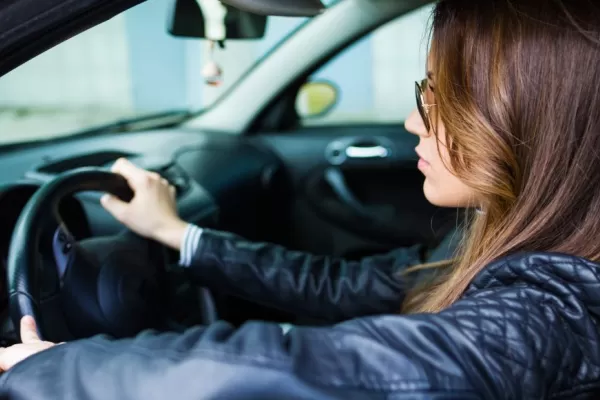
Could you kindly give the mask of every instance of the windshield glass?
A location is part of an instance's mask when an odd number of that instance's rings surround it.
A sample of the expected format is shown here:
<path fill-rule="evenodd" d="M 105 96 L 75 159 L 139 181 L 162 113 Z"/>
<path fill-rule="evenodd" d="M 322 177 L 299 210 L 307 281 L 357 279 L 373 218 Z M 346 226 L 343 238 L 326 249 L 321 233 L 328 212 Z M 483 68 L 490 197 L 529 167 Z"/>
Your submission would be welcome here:
<path fill-rule="evenodd" d="M 174 110 L 199 110 L 210 106 L 254 64 L 307 20 L 306 18 L 269 17 L 264 39 L 227 41 L 225 50 L 217 48 L 211 58 L 209 40 L 189 39 L 171 36 L 167 30 L 167 20 L 174 0 L 149 0 L 108 21 L 72 38 L 31 60 L 0 79 L 0 144 L 5 144 L 47 139 L 70 135 L 119 120 L 149 115 Z M 207 86 L 201 72 L 212 58 L 223 69 L 223 82 L 219 87 Z"/>

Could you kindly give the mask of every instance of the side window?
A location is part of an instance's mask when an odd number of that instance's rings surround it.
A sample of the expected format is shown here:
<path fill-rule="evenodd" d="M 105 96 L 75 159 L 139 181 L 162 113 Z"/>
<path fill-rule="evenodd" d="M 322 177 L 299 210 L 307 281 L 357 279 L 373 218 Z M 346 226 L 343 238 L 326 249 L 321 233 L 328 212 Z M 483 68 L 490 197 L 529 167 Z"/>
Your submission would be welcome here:
<path fill-rule="evenodd" d="M 432 6 L 428 5 L 385 25 L 346 49 L 311 76 L 299 93 L 295 104 L 304 126 L 335 124 L 389 123 L 399 123 L 404 121 L 415 105 L 414 82 L 422 78 L 425 73 L 427 29 Z"/>

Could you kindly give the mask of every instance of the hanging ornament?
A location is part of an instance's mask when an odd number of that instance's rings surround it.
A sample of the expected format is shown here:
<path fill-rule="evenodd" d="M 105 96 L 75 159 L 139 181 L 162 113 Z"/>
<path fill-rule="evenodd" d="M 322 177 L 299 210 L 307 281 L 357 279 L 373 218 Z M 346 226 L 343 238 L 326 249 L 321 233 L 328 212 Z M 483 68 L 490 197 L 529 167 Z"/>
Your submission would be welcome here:
<path fill-rule="evenodd" d="M 215 41 L 210 40 L 209 43 L 209 60 L 205 65 L 202 70 L 202 75 L 207 85 L 215 87 L 222 85 L 223 81 L 223 73 L 221 68 L 215 60 L 214 56 L 215 48 Z"/>
<path fill-rule="evenodd" d="M 227 13 L 227 8 L 218 0 L 197 0 L 203 14 L 205 21 L 205 35 L 209 43 L 208 60 L 202 70 L 202 75 L 207 85 L 215 87 L 221 86 L 223 82 L 223 73 L 222 69 L 215 60 L 215 49 L 217 42 L 220 48 L 224 48 L 224 41 L 226 37 L 226 29 L 225 20 Z"/>

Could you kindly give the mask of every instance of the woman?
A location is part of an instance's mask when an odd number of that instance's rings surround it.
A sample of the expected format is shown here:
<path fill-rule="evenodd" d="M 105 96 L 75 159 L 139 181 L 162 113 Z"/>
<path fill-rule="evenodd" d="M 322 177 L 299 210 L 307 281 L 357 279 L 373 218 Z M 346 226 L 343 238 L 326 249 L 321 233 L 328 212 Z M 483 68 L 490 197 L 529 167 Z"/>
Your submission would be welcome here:
<path fill-rule="evenodd" d="M 434 205 L 475 208 L 465 243 L 455 263 L 431 266 L 435 277 L 401 289 L 404 297 L 395 314 L 364 317 L 326 328 L 297 327 L 285 335 L 276 324 L 250 323 L 236 329 L 224 323 L 192 329 L 184 334 L 144 334 L 134 339 L 113 341 L 100 337 L 57 346 L 38 340 L 29 318 L 22 322 L 23 343 L 2 351 L 0 362 L 8 371 L 1 379 L 2 387 L 22 399 L 61 398 L 96 399 L 198 398 L 257 399 L 408 398 L 596 398 L 600 387 L 600 265 L 600 181 L 600 56 L 600 8 L 591 0 L 487 0 L 442 0 L 435 9 L 427 80 L 419 86 L 418 110 L 406 121 L 407 128 L 419 136 L 419 166 L 426 178 L 423 190 Z M 129 206 L 109 198 L 104 205 L 138 232 L 178 248 L 188 227 L 174 217 L 168 187 L 158 179 L 121 162 L 117 169 L 128 178 L 136 194 Z M 145 224 L 141 222 L 151 213 L 165 216 Z M 407 277 L 424 266 L 402 271 Z"/>
<path fill-rule="evenodd" d="M 183 222 L 176 214 L 172 188 L 156 174 L 148 173 L 122 158 L 113 165 L 113 171 L 124 176 L 135 190 L 136 196 L 132 203 L 126 204 L 114 197 L 104 196 L 102 204 L 117 219 L 139 234 L 153 239 L 180 251 L 180 266 L 189 269 L 190 275 L 203 285 L 221 292 L 228 292 L 264 305 L 285 310 L 313 323 L 327 324 L 361 316 L 386 313 L 396 313 L 405 293 L 405 287 L 419 274 L 402 274 L 408 267 L 422 263 L 423 247 L 400 248 L 389 253 L 365 258 L 359 261 L 348 261 L 338 258 L 328 257 L 293 251 L 268 243 L 251 243 L 233 234 L 203 229 Z M 429 255 L 428 260 L 440 259 L 451 254 L 461 236 L 454 231 Z"/>

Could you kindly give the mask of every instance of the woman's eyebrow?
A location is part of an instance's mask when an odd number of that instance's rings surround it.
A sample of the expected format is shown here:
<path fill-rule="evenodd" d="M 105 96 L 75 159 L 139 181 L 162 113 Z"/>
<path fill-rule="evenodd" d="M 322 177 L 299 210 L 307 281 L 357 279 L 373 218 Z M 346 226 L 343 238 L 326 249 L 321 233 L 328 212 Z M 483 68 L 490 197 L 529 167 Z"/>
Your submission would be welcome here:
<path fill-rule="evenodd" d="M 433 80 L 434 75 L 432 71 L 428 71 L 427 73 L 427 77 L 429 80 Z"/>

